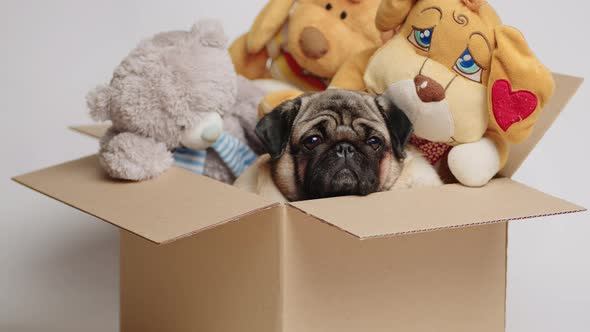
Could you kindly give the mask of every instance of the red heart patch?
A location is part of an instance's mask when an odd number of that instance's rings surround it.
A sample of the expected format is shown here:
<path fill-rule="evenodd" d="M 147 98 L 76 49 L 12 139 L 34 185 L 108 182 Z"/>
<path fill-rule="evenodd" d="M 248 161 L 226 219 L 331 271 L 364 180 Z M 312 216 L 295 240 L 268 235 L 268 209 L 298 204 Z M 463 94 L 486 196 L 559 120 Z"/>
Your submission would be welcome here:
<path fill-rule="evenodd" d="M 530 116 L 535 110 L 538 104 L 538 99 L 536 95 L 529 91 L 524 90 L 516 91 L 512 91 L 512 87 L 510 82 L 506 80 L 498 80 L 493 84 L 492 91 L 492 102 L 493 112 L 496 120 L 501 129 L 506 132 L 513 124 L 524 120 Z"/>

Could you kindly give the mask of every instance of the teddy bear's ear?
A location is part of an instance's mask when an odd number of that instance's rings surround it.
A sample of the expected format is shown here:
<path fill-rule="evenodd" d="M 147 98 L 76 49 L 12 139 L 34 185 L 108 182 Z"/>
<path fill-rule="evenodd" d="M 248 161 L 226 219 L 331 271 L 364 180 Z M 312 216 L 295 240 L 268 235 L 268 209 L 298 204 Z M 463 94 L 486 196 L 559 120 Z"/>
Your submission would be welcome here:
<path fill-rule="evenodd" d="M 193 27 L 191 32 L 199 39 L 202 45 L 207 47 L 224 48 L 228 45 L 228 38 L 225 33 L 222 25 L 219 21 L 215 20 L 199 20 Z"/>
<path fill-rule="evenodd" d="M 528 138 L 540 113 L 554 92 L 554 81 L 551 73 L 537 58 L 532 52 L 522 34 L 517 30 L 511 27 L 501 25 L 495 28 L 496 48 L 493 52 L 488 85 L 488 106 L 490 116 L 489 129 L 496 132 L 499 136 L 512 143 L 519 143 Z"/>
<path fill-rule="evenodd" d="M 110 106 L 112 98 L 113 92 L 112 88 L 109 86 L 101 85 L 92 90 L 87 94 L 86 98 L 87 106 L 90 110 L 90 114 L 93 120 L 103 122 L 111 119 L 110 110 Z"/>
<path fill-rule="evenodd" d="M 384 32 L 393 30 L 397 27 L 404 22 L 412 7 L 413 7 L 417 0 L 382 0 L 378 9 L 375 23 L 378 29 Z"/>
<path fill-rule="evenodd" d="M 253 54 L 260 52 L 272 39 L 277 33 L 289 16 L 290 10 L 296 0 L 270 0 L 256 18 L 247 36 L 247 49 L 248 53 Z"/>

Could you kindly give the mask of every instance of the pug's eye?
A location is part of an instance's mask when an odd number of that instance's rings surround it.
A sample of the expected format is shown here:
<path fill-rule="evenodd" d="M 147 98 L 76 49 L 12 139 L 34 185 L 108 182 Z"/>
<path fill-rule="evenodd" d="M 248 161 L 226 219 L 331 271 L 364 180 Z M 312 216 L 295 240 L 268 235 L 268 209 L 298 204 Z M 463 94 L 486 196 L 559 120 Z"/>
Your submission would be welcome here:
<path fill-rule="evenodd" d="M 323 141 L 321 137 L 317 135 L 313 135 L 308 137 L 303 140 L 303 144 L 308 150 L 312 150 L 316 148 L 319 145 L 323 143 Z"/>
<path fill-rule="evenodd" d="M 366 142 L 367 145 L 371 146 L 374 150 L 378 150 L 382 145 L 382 141 L 380 138 L 376 137 L 370 137 Z"/>
<path fill-rule="evenodd" d="M 434 31 L 434 27 L 427 29 L 422 29 L 414 28 L 408 37 L 408 40 L 415 46 L 423 51 L 428 52 L 431 46 L 433 33 Z"/>
<path fill-rule="evenodd" d="M 480 83 L 482 82 L 482 76 L 483 70 L 475 61 L 469 49 L 466 49 L 464 53 L 457 59 L 456 63 L 452 69 L 464 77 L 475 82 Z"/>

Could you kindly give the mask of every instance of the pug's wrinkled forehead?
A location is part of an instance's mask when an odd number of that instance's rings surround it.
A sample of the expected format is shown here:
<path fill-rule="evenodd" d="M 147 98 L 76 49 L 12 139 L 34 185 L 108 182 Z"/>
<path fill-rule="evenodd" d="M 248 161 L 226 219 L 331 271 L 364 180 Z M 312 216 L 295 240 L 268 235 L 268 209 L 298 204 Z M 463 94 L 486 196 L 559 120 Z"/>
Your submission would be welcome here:
<path fill-rule="evenodd" d="M 305 95 L 302 99 L 301 109 L 294 121 L 292 136 L 292 141 L 297 142 L 309 132 L 315 130 L 324 130 L 323 134 L 333 134 L 335 140 L 355 139 L 367 136 L 376 131 L 388 140 L 388 131 L 384 118 L 373 97 L 367 94 L 343 90 L 328 90 L 322 93 Z"/>

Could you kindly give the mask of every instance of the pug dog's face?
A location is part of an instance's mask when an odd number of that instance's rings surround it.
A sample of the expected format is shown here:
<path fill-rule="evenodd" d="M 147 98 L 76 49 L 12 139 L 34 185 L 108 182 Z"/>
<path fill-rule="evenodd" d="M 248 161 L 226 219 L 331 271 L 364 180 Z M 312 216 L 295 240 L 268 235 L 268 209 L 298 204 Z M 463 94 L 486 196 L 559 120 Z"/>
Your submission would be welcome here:
<path fill-rule="evenodd" d="M 365 195 L 389 189 L 393 184 L 401 171 L 401 161 L 405 155 L 404 148 L 412 132 L 412 127 L 408 118 L 389 100 L 384 97 L 376 97 L 357 92 L 342 90 L 329 90 L 321 93 L 307 94 L 282 104 L 262 119 L 257 126 L 256 131 L 271 157 L 273 179 L 285 197 L 291 201 L 323 198 L 347 195 Z"/>

